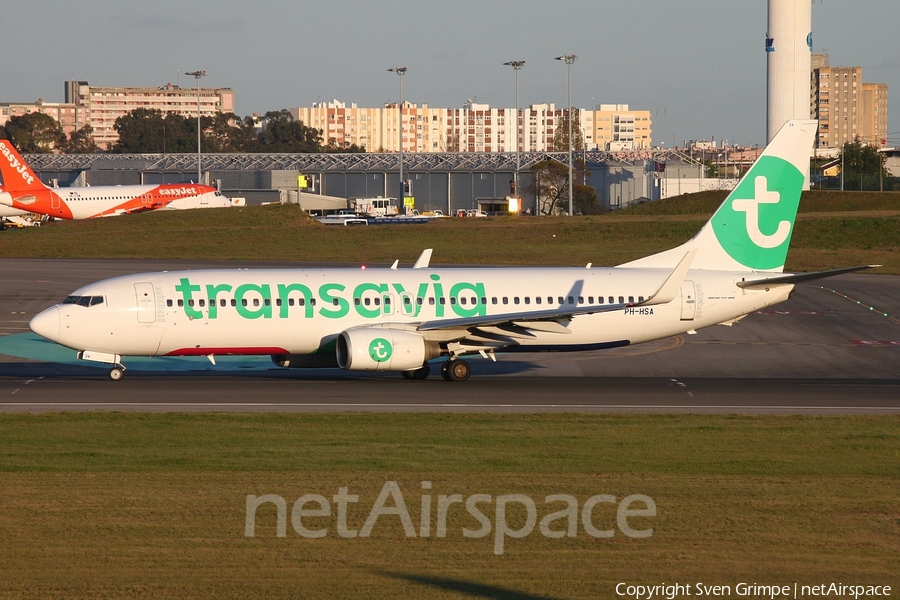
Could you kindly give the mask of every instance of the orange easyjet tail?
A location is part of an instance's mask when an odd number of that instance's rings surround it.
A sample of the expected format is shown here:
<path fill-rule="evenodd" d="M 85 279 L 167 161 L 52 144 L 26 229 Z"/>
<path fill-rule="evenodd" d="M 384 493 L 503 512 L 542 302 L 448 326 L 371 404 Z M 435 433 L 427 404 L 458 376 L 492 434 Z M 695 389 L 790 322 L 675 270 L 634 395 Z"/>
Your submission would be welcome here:
<path fill-rule="evenodd" d="M 48 189 L 35 174 L 8 140 L 0 140 L 0 176 L 2 176 L 4 189 L 9 193 L 44 190 Z"/>

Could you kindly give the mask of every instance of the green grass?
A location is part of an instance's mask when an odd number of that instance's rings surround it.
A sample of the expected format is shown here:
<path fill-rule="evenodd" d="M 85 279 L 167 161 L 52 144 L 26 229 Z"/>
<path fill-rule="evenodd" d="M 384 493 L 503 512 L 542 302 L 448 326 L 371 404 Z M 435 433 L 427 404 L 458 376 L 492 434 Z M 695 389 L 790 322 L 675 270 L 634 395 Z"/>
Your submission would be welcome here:
<path fill-rule="evenodd" d="M 821 417 L 376 414 L 272 415 L 90 413 L 53 415 L 0 415 L 0 598 L 67 598 L 494 597 L 610 598 L 616 582 L 813 583 L 836 581 L 897 585 L 900 521 L 900 420 L 896 417 Z M 549 539 L 537 534 L 507 541 L 504 556 L 494 556 L 492 538 L 469 539 L 460 532 L 478 525 L 462 510 L 450 513 L 447 536 L 407 538 L 397 517 L 381 517 L 369 538 L 341 539 L 334 533 L 334 518 L 309 518 L 307 526 L 330 528 L 323 539 L 302 539 L 289 525 L 286 538 L 276 538 L 273 507 L 259 509 L 256 538 L 244 538 L 245 495 L 279 494 L 290 504 L 305 493 L 333 496 L 344 485 L 361 500 L 350 506 L 348 526 L 359 529 L 384 482 L 398 480 L 414 524 L 419 525 L 421 481 L 432 481 L 433 505 L 438 494 L 526 494 L 537 502 L 539 518 L 548 513 L 543 500 L 547 494 L 570 493 L 581 503 L 594 494 L 648 494 L 657 504 L 657 517 L 632 519 L 634 527 L 655 529 L 651 538 L 592 539 L 580 528 L 576 538 Z M 598 525 L 615 526 L 615 506 L 603 504 L 594 513 Z M 513 506 L 508 522 L 518 528 L 525 516 Z M 494 520 L 493 503 L 481 507 Z"/>
<path fill-rule="evenodd" d="M 466 264 L 615 265 L 679 245 L 695 234 L 725 195 L 720 192 L 705 192 L 636 207 L 615 214 L 593 217 L 446 219 L 419 226 L 324 227 L 293 206 L 277 206 L 162 212 L 78 222 L 55 223 L 36 229 L 7 231 L 0 234 L 0 258 L 150 258 L 170 260 L 260 260 L 332 262 L 358 264 L 388 264 L 398 259 L 407 264 L 415 260 L 423 248 L 435 248 L 434 264 Z M 787 266 L 789 270 L 817 270 L 861 264 L 885 264 L 880 273 L 900 275 L 900 193 L 859 193 L 811 192 L 804 197 Z"/>

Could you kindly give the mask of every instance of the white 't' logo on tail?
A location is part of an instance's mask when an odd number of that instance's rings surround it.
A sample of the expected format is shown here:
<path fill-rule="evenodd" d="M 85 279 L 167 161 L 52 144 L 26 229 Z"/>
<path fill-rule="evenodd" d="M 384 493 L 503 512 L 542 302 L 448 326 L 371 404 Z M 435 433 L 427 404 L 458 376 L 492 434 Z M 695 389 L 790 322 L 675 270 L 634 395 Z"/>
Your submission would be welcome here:
<path fill-rule="evenodd" d="M 759 217 L 759 203 L 774 204 L 780 203 L 780 194 L 776 192 L 769 192 L 767 186 L 767 177 L 759 176 L 754 179 L 755 188 L 754 199 L 733 200 L 732 206 L 735 211 L 746 212 L 746 226 L 748 235 L 751 241 L 759 247 L 769 249 L 777 247 L 786 241 L 790 233 L 791 225 L 790 221 L 780 221 L 776 233 L 769 235 L 765 234 L 760 230 Z"/>

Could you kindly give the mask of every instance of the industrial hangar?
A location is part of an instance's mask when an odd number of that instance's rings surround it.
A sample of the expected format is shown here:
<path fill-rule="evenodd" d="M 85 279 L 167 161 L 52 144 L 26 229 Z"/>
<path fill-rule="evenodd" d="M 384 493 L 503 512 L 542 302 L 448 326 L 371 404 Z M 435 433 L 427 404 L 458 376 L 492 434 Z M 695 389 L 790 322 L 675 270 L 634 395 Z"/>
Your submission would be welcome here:
<path fill-rule="evenodd" d="M 399 155 L 395 153 L 330 154 L 202 154 L 201 165 L 204 179 L 230 197 L 243 196 L 250 205 L 266 202 L 299 202 L 306 209 L 315 211 L 344 209 L 347 198 L 400 197 Z M 516 153 L 403 153 L 403 173 L 407 183 L 407 196 L 415 198 L 415 207 L 421 211 L 441 210 L 450 215 L 460 209 L 497 209 L 512 192 L 516 169 Z M 186 154 L 92 154 L 88 155 L 34 154 L 24 157 L 43 182 L 53 186 L 114 185 L 175 183 L 196 181 L 198 155 Z M 627 154 L 590 151 L 575 153 L 576 160 L 585 160 L 589 174 L 585 183 L 596 189 L 602 207 L 617 209 L 645 199 L 660 199 L 662 178 L 697 178 L 698 168 L 677 151 L 653 151 L 630 161 Z M 568 155 L 564 152 L 520 153 L 520 189 L 523 209 L 534 206 L 534 196 L 528 192 L 533 177 L 532 166 L 550 158 L 567 165 Z M 308 187 L 299 189 L 302 174 Z"/>

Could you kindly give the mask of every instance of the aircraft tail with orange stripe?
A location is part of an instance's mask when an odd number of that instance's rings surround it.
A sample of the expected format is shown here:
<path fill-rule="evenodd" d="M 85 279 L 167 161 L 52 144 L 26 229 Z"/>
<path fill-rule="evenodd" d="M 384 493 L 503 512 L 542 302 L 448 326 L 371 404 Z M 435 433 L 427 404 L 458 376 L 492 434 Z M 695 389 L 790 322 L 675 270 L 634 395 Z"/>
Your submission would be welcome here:
<path fill-rule="evenodd" d="M 49 189 L 37 176 L 27 164 L 18 152 L 8 140 L 0 140 L 0 176 L 2 176 L 4 190 L 11 193 L 16 192 L 41 191 Z"/>

